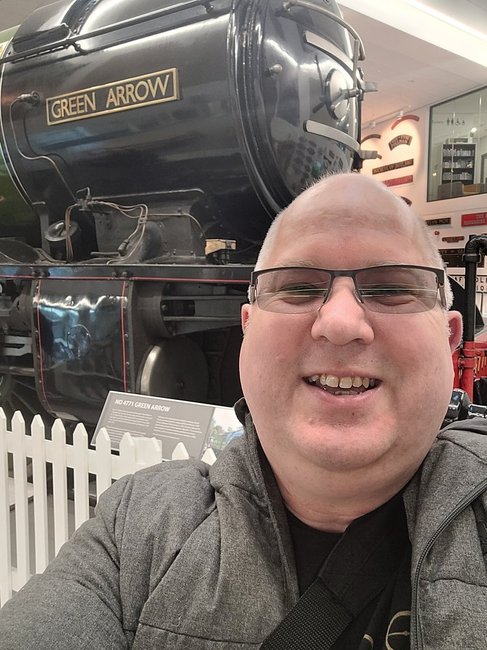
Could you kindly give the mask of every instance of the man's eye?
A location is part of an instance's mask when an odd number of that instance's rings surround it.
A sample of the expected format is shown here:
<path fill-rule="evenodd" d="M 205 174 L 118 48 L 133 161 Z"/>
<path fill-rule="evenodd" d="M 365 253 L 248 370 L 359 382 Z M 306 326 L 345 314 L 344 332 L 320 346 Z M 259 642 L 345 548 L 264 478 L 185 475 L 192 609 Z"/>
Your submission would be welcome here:
<path fill-rule="evenodd" d="M 276 292 L 276 297 L 281 300 L 290 301 L 302 302 L 315 299 L 317 297 L 324 297 L 324 290 L 311 285 L 291 285 L 283 287 Z"/>
<path fill-rule="evenodd" d="M 282 286 L 279 290 L 280 291 L 288 293 L 314 293 L 322 291 L 322 289 L 318 288 L 314 285 L 304 284 L 294 284 Z"/>
<path fill-rule="evenodd" d="M 421 298 L 425 291 L 429 293 L 430 291 L 420 287 L 408 285 L 381 285 L 381 286 L 361 288 L 361 294 L 364 299 L 371 299 L 389 304 L 396 304 Z"/>

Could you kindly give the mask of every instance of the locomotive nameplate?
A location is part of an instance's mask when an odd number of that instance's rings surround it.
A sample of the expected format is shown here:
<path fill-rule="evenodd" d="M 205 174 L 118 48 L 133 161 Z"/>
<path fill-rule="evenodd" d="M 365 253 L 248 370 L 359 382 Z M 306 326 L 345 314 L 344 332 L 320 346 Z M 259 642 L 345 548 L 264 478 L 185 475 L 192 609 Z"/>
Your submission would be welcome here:
<path fill-rule="evenodd" d="M 127 110 L 180 99 L 180 94 L 178 72 L 177 68 L 171 68 L 87 88 L 80 89 L 66 94 L 46 98 L 47 122 L 49 126 Z"/>

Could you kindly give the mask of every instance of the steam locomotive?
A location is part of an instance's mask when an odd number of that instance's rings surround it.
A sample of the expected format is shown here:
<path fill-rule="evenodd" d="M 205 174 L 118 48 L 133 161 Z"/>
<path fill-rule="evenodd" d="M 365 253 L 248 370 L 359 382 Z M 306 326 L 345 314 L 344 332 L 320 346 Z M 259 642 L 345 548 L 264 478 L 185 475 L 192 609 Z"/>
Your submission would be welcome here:
<path fill-rule="evenodd" d="M 65 0 L 37 9 L 20 27 L 0 33 L 1 71 L 0 248 L 0 403 L 34 413 L 42 409 L 66 420 L 96 423 L 109 389 L 230 405 L 239 395 L 236 362 L 240 344 L 239 313 L 259 245 L 274 215 L 310 182 L 326 172 L 360 168 L 360 103 L 371 86 L 364 81 L 359 65 L 364 50 L 358 35 L 342 18 L 335 0 Z"/>

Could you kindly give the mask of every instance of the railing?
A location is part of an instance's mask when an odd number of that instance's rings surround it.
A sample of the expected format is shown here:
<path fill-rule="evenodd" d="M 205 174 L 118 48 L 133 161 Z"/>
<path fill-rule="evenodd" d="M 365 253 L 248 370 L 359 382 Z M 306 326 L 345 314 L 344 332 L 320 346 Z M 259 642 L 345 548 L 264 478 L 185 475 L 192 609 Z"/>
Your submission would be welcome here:
<path fill-rule="evenodd" d="M 32 574 L 42 572 L 74 531 L 93 514 L 93 506 L 100 494 L 118 478 L 165 460 L 177 460 L 190 457 L 181 442 L 175 448 L 171 459 L 162 459 L 161 443 L 155 438 L 132 437 L 128 432 L 123 436 L 118 455 L 112 453 L 110 439 L 104 429 L 97 435 L 96 448 L 90 448 L 87 433 L 83 425 L 79 424 L 74 431 L 72 444 L 66 441 L 66 431 L 61 421 L 57 420 L 52 427 L 50 439 L 46 438 L 44 423 L 38 414 L 33 420 L 30 434 L 26 433 L 24 421 L 19 411 L 12 417 L 11 431 L 7 429 L 5 413 L 0 407 L 0 606 L 25 584 Z M 216 457 L 210 448 L 201 459 L 211 465 Z"/>

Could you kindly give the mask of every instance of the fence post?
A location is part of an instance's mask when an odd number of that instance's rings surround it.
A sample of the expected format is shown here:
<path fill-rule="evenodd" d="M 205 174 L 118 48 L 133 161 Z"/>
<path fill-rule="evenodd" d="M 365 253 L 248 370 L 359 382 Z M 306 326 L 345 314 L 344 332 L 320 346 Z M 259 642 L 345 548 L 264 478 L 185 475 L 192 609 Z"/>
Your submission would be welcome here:
<path fill-rule="evenodd" d="M 214 450 L 210 447 L 208 447 L 201 458 L 202 461 L 209 465 L 213 465 L 213 464 L 216 460 L 216 456 Z"/>
<path fill-rule="evenodd" d="M 33 420 L 31 428 L 32 442 L 32 462 L 34 505 L 34 529 L 35 551 L 35 573 L 43 572 L 49 561 L 48 528 L 47 501 L 47 478 L 46 474 L 45 431 L 44 424 L 40 415 L 36 415 Z"/>
<path fill-rule="evenodd" d="M 15 518 L 17 561 L 17 584 L 22 587 L 30 577 L 30 561 L 29 550 L 30 534 L 28 520 L 27 470 L 26 468 L 25 435 L 25 423 L 24 419 L 18 410 L 12 417 L 12 442 L 13 458 L 15 505 Z M 18 586 L 14 585 L 14 590 Z"/>
<path fill-rule="evenodd" d="M 133 472 L 133 469 L 136 463 L 136 458 L 135 439 L 127 432 L 123 434 L 123 435 L 119 445 L 119 472 L 116 473 L 120 476 Z"/>
<path fill-rule="evenodd" d="M 104 492 L 112 484 L 112 466 L 111 441 L 105 428 L 101 428 L 96 439 L 96 456 L 95 460 L 96 470 L 96 496 L 98 500 L 102 492 Z"/>
<path fill-rule="evenodd" d="M 67 486 L 66 438 L 65 429 L 61 420 L 57 418 L 52 427 L 52 432 L 53 498 L 54 520 L 54 550 L 56 555 L 69 536 L 68 521 Z"/>
<path fill-rule="evenodd" d="M 89 460 L 88 435 L 85 428 L 82 424 L 78 424 L 75 429 L 73 436 L 73 459 L 74 481 L 74 496 L 75 530 L 85 521 L 89 518 Z"/>
<path fill-rule="evenodd" d="M 190 458 L 185 446 L 182 442 L 179 442 L 175 447 L 172 453 L 171 460 L 185 460 Z"/>
<path fill-rule="evenodd" d="M 139 469 L 160 463 L 163 460 L 162 455 L 162 441 L 154 437 L 148 438 L 135 438 L 136 450 L 136 462 L 135 466 L 131 471 L 136 471 Z"/>
<path fill-rule="evenodd" d="M 10 504 L 9 493 L 7 439 L 6 418 L 2 408 L 0 408 L 0 608 L 11 597 L 12 593 L 11 557 L 10 536 Z"/>
<path fill-rule="evenodd" d="M 122 437 L 119 448 L 120 453 L 119 462 L 119 475 L 121 476 L 126 474 L 133 473 L 137 470 L 157 464 L 162 461 L 162 442 L 154 437 L 135 437 L 127 432 Z"/>

